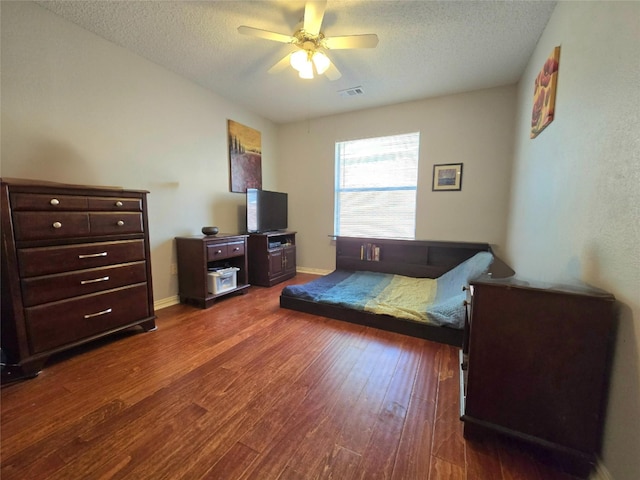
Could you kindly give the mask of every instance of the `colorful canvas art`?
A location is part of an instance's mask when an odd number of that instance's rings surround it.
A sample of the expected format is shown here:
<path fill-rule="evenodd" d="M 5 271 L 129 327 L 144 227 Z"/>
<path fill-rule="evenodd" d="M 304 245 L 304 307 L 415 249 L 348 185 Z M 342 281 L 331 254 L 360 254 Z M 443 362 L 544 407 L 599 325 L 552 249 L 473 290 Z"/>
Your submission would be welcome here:
<path fill-rule="evenodd" d="M 244 193 L 249 188 L 262 189 L 261 166 L 261 132 L 228 119 L 228 134 L 230 166 L 230 187 L 232 192 Z"/>
<path fill-rule="evenodd" d="M 548 58 L 536 78 L 534 84 L 534 92 L 533 107 L 530 138 L 534 138 L 553 121 L 555 112 L 555 102 L 558 74 L 559 66 L 560 46 L 554 48 L 553 52 Z"/>

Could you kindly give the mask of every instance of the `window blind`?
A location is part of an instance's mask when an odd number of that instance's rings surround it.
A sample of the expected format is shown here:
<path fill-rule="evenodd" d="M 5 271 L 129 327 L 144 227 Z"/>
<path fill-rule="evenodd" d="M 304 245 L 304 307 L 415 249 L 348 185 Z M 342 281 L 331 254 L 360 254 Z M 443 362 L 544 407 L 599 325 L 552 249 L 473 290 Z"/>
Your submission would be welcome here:
<path fill-rule="evenodd" d="M 415 221 L 419 147 L 419 132 L 406 134 L 348 141 L 336 143 L 336 153 L 334 231 L 336 235 L 387 238 L 415 238 Z"/>

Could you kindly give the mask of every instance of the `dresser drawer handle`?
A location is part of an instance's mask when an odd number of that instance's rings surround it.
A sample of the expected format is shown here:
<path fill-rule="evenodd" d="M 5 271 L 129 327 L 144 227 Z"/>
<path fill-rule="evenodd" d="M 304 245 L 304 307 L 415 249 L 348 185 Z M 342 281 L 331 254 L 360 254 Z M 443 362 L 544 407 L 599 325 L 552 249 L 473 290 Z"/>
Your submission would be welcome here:
<path fill-rule="evenodd" d="M 53 206 L 57 206 L 61 203 L 60 202 L 57 198 L 53 198 L 50 200 L 50 204 Z"/>
<path fill-rule="evenodd" d="M 125 222 L 123 220 L 119 220 L 117 223 L 117 226 L 124 226 Z"/>
<path fill-rule="evenodd" d="M 236 252 L 240 250 L 240 248 L 238 247 L 236 247 L 232 249 L 234 250 L 232 251 Z"/>
<path fill-rule="evenodd" d="M 123 205 L 124 204 L 120 201 L 116 201 L 115 204 L 116 207 L 122 207 Z"/>
<path fill-rule="evenodd" d="M 99 252 L 101 253 L 86 254 L 82 254 L 78 255 L 78 258 L 81 259 L 91 258 L 100 257 L 105 257 L 108 255 L 107 252 Z"/>
<path fill-rule="evenodd" d="M 95 283 L 107 281 L 110 279 L 108 275 L 104 277 L 88 280 L 83 280 L 79 283 L 82 285 L 90 284 Z"/>
<path fill-rule="evenodd" d="M 53 228 L 58 229 L 62 227 L 62 223 L 57 221 L 52 224 Z"/>
<path fill-rule="evenodd" d="M 84 318 L 87 319 L 108 314 L 112 312 L 112 308 L 108 308 L 108 309 L 98 312 L 91 314 L 86 314 L 85 313 Z"/>
<path fill-rule="evenodd" d="M 214 253 L 216 254 L 222 254 L 222 250 L 219 250 Z"/>

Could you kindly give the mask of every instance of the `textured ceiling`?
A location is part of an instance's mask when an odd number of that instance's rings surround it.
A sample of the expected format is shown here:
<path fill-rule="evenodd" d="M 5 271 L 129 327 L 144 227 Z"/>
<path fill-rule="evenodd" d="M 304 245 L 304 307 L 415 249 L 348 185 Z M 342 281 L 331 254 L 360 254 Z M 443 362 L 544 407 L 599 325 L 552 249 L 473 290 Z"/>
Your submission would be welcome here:
<path fill-rule="evenodd" d="M 289 45 L 239 34 L 236 27 L 244 25 L 291 35 L 303 17 L 305 1 L 292 0 L 264 1 L 86 1 L 37 1 L 45 8 L 212 91 L 277 123 L 283 123 L 413 100 L 511 84 L 518 81 L 557 2 L 527 1 L 328 0 L 322 30 L 326 36 L 377 33 L 380 42 L 375 49 L 331 50 L 328 55 L 342 73 L 341 79 L 332 82 L 323 76 L 303 81 L 291 67 L 275 75 L 266 71 L 292 49 Z M 365 94 L 357 96 L 340 96 L 339 91 L 360 86 Z"/>

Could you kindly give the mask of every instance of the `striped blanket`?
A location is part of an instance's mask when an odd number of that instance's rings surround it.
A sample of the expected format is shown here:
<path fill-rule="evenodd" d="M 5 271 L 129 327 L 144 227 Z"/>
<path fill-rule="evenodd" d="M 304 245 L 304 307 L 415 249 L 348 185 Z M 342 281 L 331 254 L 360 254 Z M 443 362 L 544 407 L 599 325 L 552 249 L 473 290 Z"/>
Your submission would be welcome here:
<path fill-rule="evenodd" d="M 472 279 L 486 272 L 493 261 L 493 256 L 487 252 L 481 252 L 436 279 L 424 278 L 416 278 L 398 275 L 364 271 L 346 271 L 338 270 L 326 276 L 303 285 L 295 285 L 284 287 L 282 294 L 316 302 L 379 314 L 435 325 L 444 325 L 459 329 L 463 328 L 464 324 L 466 293 L 461 289 Z"/>

